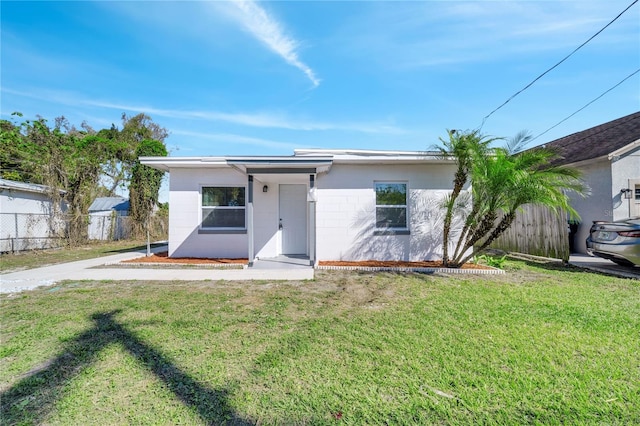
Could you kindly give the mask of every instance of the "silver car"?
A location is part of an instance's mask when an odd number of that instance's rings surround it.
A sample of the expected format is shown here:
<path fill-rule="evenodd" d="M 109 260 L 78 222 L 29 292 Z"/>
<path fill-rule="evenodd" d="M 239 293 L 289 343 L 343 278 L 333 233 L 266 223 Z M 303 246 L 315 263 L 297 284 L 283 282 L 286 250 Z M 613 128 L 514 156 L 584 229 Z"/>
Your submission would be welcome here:
<path fill-rule="evenodd" d="M 640 265 L 640 217 L 636 217 L 610 222 L 594 222 L 590 230 L 590 236 L 586 239 L 587 251 L 591 255 L 608 259 L 618 264 L 627 266 Z"/>

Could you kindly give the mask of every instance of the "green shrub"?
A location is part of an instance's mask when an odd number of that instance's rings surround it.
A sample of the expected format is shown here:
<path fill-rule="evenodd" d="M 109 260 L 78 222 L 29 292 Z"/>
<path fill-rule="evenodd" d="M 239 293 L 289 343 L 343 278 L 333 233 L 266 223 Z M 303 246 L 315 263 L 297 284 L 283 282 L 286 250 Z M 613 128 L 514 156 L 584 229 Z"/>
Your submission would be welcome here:
<path fill-rule="evenodd" d="M 488 266 L 500 269 L 503 269 L 504 264 L 506 260 L 506 254 L 501 257 L 492 256 L 484 254 L 485 255 L 475 256 L 475 263 L 481 264 L 485 264 Z"/>

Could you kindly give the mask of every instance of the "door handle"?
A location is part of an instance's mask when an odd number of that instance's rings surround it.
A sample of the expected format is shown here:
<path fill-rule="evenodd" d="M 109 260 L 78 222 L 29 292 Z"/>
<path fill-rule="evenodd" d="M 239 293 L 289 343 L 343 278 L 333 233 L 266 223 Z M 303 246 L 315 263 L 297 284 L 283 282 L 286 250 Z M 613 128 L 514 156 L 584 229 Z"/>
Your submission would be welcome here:
<path fill-rule="evenodd" d="M 280 217 L 279 222 L 279 230 L 282 230 L 283 228 L 282 220 Z"/>

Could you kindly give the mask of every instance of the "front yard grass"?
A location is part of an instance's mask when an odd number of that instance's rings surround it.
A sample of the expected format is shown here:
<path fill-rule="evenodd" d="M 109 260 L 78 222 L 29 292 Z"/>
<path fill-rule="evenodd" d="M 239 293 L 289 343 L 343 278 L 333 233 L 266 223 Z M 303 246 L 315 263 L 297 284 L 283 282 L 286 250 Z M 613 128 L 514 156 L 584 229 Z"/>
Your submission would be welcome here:
<path fill-rule="evenodd" d="M 2 424 L 356 424 L 640 424 L 640 284 L 636 281 L 518 261 L 508 261 L 505 276 L 449 276 L 331 271 L 317 272 L 314 282 L 67 282 L 55 287 L 1 297 L 0 398 Z"/>
<path fill-rule="evenodd" d="M 27 251 L 16 253 L 4 253 L 0 255 L 0 271 L 5 273 L 74 261 L 95 258 L 130 251 L 146 249 L 146 241 L 124 240 L 119 241 L 97 241 L 91 242 L 79 247 L 64 247 L 53 249 Z"/>

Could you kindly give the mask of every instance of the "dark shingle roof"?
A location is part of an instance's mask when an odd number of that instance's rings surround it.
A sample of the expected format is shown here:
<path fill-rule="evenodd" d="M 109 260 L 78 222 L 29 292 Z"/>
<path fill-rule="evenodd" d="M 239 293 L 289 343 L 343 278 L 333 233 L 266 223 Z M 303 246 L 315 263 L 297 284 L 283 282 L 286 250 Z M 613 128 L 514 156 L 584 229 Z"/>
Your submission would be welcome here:
<path fill-rule="evenodd" d="M 621 118 L 564 137 L 545 144 L 546 147 L 557 150 L 562 159 L 554 162 L 556 164 L 566 164 L 593 159 L 610 154 L 640 139 L 640 111 Z"/>

